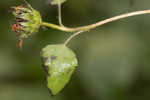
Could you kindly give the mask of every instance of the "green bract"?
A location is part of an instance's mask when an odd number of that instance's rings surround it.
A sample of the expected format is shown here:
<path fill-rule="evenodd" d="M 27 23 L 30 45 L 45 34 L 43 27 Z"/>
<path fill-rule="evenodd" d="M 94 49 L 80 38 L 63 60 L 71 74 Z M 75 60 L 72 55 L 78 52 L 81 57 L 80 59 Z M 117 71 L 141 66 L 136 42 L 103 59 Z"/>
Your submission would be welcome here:
<path fill-rule="evenodd" d="M 41 23 L 41 17 L 39 12 L 31 7 L 29 4 L 27 7 L 21 6 L 15 7 L 11 7 L 14 9 L 13 14 L 15 16 L 16 20 L 16 27 L 15 27 L 17 32 L 18 32 L 20 37 L 23 38 L 25 38 L 29 36 L 38 31 L 39 28 Z"/>
<path fill-rule="evenodd" d="M 60 3 L 61 4 L 65 2 L 67 0 L 52 0 L 49 2 L 53 5 L 58 5 Z"/>
<path fill-rule="evenodd" d="M 47 74 L 47 80 L 48 84 L 47 85 L 49 89 L 51 94 L 54 95 L 55 95 L 60 92 L 69 81 L 71 77 L 71 76 L 75 69 L 77 65 L 77 60 L 73 51 L 70 49 L 61 44 L 57 44 L 59 45 L 49 45 L 42 49 L 41 54 L 41 55 L 43 62 L 43 66 Z"/>

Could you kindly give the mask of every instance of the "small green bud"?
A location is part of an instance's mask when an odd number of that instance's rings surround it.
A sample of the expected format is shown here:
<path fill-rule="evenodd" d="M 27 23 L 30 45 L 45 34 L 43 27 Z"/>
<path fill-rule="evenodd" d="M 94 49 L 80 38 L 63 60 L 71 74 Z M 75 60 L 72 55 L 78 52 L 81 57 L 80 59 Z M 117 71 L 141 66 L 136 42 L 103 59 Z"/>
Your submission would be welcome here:
<path fill-rule="evenodd" d="M 12 7 L 14 9 L 13 14 L 14 15 L 16 20 L 15 19 L 15 24 L 12 25 L 12 30 L 16 32 L 17 32 L 17 36 L 19 36 L 21 38 L 26 38 L 36 32 L 37 32 L 41 24 L 41 20 L 42 22 L 40 14 L 37 10 L 33 9 L 29 4 L 27 7 L 22 6 Z"/>
<path fill-rule="evenodd" d="M 65 2 L 67 0 L 52 0 L 49 2 L 53 5 L 58 5 L 60 3 L 61 4 Z"/>

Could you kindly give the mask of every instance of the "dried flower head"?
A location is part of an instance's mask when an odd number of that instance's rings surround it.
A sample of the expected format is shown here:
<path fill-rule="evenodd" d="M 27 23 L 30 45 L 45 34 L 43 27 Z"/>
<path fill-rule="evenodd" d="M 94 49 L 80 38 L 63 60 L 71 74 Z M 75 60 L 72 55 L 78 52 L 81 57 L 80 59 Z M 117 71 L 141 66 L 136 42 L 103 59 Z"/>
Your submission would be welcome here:
<path fill-rule="evenodd" d="M 11 27 L 12 31 L 16 32 L 16 35 L 19 41 L 19 47 L 23 46 L 22 45 L 22 39 L 25 38 L 29 37 L 29 36 L 38 31 L 39 28 L 41 23 L 41 17 L 39 12 L 34 9 L 29 5 L 25 6 L 27 7 L 23 6 L 12 7 L 13 11 L 13 15 L 15 16 L 15 22 Z"/>

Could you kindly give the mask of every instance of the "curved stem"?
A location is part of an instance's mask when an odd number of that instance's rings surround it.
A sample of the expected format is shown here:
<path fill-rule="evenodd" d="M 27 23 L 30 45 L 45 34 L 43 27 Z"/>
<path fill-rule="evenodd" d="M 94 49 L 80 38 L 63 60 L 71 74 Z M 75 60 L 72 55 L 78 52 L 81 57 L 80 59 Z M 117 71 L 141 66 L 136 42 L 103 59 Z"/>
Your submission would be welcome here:
<path fill-rule="evenodd" d="M 59 24 L 60 26 L 64 26 L 62 23 L 62 19 L 61 8 L 61 4 L 60 0 L 59 0 L 58 7 L 58 16 Z"/>
<path fill-rule="evenodd" d="M 61 26 L 49 23 L 45 22 L 42 22 L 41 25 L 45 26 L 59 30 L 67 32 L 72 32 L 81 31 L 85 31 L 95 28 L 104 24 L 118 20 L 124 18 L 132 16 L 140 15 L 150 13 L 150 10 L 144 10 L 140 11 L 137 11 L 129 13 L 127 13 L 113 17 L 100 21 L 94 24 L 89 25 L 75 28 L 70 28 L 63 26 Z"/>
<path fill-rule="evenodd" d="M 70 41 L 71 40 L 76 36 L 83 32 L 84 31 L 79 31 L 77 32 L 76 32 L 69 37 L 64 43 L 65 47 Z"/>

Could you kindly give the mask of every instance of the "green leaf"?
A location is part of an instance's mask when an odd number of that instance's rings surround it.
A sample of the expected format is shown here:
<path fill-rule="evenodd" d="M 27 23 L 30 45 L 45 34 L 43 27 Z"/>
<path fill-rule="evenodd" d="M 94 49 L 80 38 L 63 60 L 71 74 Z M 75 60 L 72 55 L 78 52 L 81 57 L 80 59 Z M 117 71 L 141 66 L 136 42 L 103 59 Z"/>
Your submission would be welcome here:
<path fill-rule="evenodd" d="M 52 0 L 49 2 L 53 5 L 58 5 L 60 3 L 61 4 L 65 2 L 67 0 Z"/>
<path fill-rule="evenodd" d="M 43 62 L 43 66 L 47 74 L 47 80 L 48 84 L 47 85 L 49 89 L 51 94 L 54 95 L 55 95 L 60 92 L 69 81 L 75 69 L 78 64 L 77 60 L 73 51 L 67 47 L 61 44 L 57 44 L 59 45 L 49 45 L 42 49 L 41 54 L 41 55 Z"/>

